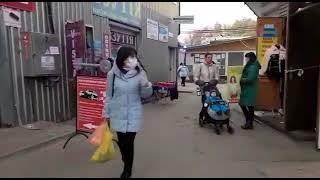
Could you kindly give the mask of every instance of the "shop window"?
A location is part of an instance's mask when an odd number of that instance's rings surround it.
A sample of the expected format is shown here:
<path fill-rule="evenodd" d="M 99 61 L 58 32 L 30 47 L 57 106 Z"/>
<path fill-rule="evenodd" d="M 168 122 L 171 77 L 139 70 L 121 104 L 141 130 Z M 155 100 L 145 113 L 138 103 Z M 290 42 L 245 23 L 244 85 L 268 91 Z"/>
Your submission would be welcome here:
<path fill-rule="evenodd" d="M 228 66 L 243 66 L 244 62 L 244 53 L 242 52 L 231 52 L 229 53 L 228 54 Z"/>
<path fill-rule="evenodd" d="M 93 63 L 94 52 L 93 43 L 93 27 L 89 26 L 85 26 L 86 34 L 86 59 L 87 63 Z"/>
<path fill-rule="evenodd" d="M 222 75 L 226 75 L 226 53 L 214 53 L 213 55 L 213 59 L 219 66 L 219 73 L 220 77 Z"/>

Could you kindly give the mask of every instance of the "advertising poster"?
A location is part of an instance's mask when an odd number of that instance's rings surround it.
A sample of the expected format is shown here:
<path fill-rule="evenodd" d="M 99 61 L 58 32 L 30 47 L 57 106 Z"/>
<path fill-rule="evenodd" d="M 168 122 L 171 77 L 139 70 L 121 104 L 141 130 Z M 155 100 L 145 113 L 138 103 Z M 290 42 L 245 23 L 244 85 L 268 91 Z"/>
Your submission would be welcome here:
<path fill-rule="evenodd" d="M 81 72 L 82 68 L 82 67 L 78 65 L 74 65 L 73 63 L 83 63 L 83 61 L 85 57 L 85 49 L 86 51 L 85 44 L 85 33 L 84 22 L 82 21 L 77 21 L 79 22 L 70 23 L 66 23 L 65 26 L 66 49 L 66 51 L 68 67 L 73 67 L 71 68 L 73 69 L 68 71 L 73 73 L 69 75 L 72 77 L 76 77 L 78 75 L 85 75 L 85 72 Z"/>
<path fill-rule="evenodd" d="M 214 53 L 213 56 L 213 61 L 219 65 L 219 75 L 223 76 L 226 75 L 226 64 L 225 53 Z"/>
<path fill-rule="evenodd" d="M 159 25 L 159 41 L 164 42 L 168 42 L 168 26 L 167 26 L 160 24 Z"/>
<path fill-rule="evenodd" d="M 228 98 L 230 103 L 237 103 L 239 102 L 240 94 L 240 80 L 243 68 L 243 66 L 229 66 L 228 69 L 227 78 L 228 76 Z"/>
<path fill-rule="evenodd" d="M 257 36 L 260 37 L 280 37 L 282 36 L 283 28 L 283 18 L 279 17 L 259 17 L 257 20 Z"/>
<path fill-rule="evenodd" d="M 77 130 L 85 132 L 93 132 L 95 128 L 101 124 L 102 120 L 102 113 L 104 104 L 106 87 L 106 79 L 98 77 L 78 76 L 77 79 L 77 124 L 76 126 Z"/>
<path fill-rule="evenodd" d="M 158 40 L 158 34 L 159 34 L 158 30 L 159 30 L 158 26 L 158 22 L 154 21 L 150 19 L 147 19 L 147 38 L 149 39 Z"/>
<path fill-rule="evenodd" d="M 260 63 L 262 64 L 266 63 L 264 61 L 264 55 L 267 49 L 268 49 L 273 45 L 279 43 L 281 43 L 282 39 L 283 27 L 283 18 L 271 17 L 260 17 L 262 18 L 258 18 L 257 23 L 257 57 Z"/>
<path fill-rule="evenodd" d="M 93 43 L 93 51 L 94 59 L 94 63 L 99 63 L 99 62 L 102 57 L 102 42 L 99 40 L 94 40 Z"/>
<path fill-rule="evenodd" d="M 264 56 L 267 49 L 268 49 L 273 45 L 278 43 L 278 38 L 276 37 L 270 38 L 258 37 L 257 42 L 257 59 L 259 60 L 260 64 L 264 64 L 265 63 Z"/>

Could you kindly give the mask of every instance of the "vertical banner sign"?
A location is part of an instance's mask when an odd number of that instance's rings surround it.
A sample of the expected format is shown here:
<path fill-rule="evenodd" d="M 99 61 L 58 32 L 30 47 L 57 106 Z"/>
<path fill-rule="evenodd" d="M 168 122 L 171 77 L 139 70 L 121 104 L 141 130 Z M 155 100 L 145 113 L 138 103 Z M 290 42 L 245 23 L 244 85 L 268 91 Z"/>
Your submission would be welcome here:
<path fill-rule="evenodd" d="M 257 43 L 257 57 L 259 61 L 261 64 L 265 64 L 264 60 L 264 56 L 267 49 L 268 49 L 273 45 L 279 43 L 281 43 L 282 39 L 283 23 L 283 18 L 271 17 L 262 17 L 257 19 L 257 38 L 258 36 Z"/>
<path fill-rule="evenodd" d="M 229 101 L 231 103 L 238 103 L 240 98 L 240 79 L 242 74 L 243 66 L 229 66 L 228 69 L 228 73 L 227 75 L 228 79 L 228 83 Z"/>
<path fill-rule="evenodd" d="M 77 122 L 76 127 L 78 131 L 89 132 L 93 132 L 95 128 L 101 124 L 102 120 L 102 115 L 105 97 L 106 87 L 106 79 L 98 77 L 78 76 L 77 79 Z"/>
<path fill-rule="evenodd" d="M 105 31 L 104 34 L 104 58 L 106 59 L 110 57 L 111 46 L 110 33 L 107 31 Z"/>
<path fill-rule="evenodd" d="M 68 72 L 73 72 L 72 77 L 76 77 L 78 72 L 82 69 L 81 66 L 74 65 L 73 63 L 77 62 L 78 63 L 83 63 L 83 60 L 85 56 L 85 31 L 84 22 L 82 21 L 77 21 L 79 22 L 70 23 L 66 23 L 65 26 L 66 47 L 66 51 L 68 67 L 72 67 L 74 68 L 70 68 Z"/>

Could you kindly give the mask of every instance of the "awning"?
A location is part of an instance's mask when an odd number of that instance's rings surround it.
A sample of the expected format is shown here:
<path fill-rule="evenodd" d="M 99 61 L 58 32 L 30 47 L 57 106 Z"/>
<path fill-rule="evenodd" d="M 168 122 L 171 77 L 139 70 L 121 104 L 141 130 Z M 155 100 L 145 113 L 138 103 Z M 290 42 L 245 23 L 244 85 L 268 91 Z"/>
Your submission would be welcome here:
<path fill-rule="evenodd" d="M 259 17 L 286 17 L 288 13 L 288 2 L 245 2 L 246 5 Z"/>

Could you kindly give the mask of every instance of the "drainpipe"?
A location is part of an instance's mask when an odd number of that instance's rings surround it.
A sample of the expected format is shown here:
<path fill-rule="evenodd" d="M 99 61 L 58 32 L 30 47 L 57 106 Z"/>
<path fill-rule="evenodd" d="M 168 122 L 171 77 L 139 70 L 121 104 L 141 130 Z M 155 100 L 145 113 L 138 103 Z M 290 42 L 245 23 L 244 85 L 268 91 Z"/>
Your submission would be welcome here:
<path fill-rule="evenodd" d="M 185 49 L 184 58 L 184 64 L 186 64 L 186 51 Z"/>

